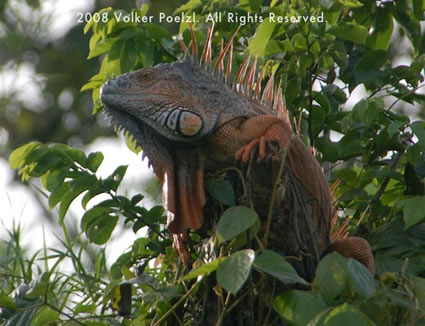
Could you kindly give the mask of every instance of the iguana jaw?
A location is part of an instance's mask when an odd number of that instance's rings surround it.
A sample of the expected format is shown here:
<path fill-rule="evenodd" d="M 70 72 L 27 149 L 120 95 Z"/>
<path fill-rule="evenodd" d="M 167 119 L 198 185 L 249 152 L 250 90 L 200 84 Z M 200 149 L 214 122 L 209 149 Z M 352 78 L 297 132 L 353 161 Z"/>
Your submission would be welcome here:
<path fill-rule="evenodd" d="M 138 145 L 142 147 L 162 185 L 164 202 L 166 207 L 169 212 L 168 217 L 168 228 L 173 233 L 184 233 L 188 229 L 197 229 L 202 226 L 203 218 L 202 209 L 205 203 L 205 197 L 203 179 L 205 156 L 205 146 L 200 146 L 196 149 L 192 145 L 171 143 L 157 135 L 152 128 L 136 119 L 132 116 L 122 111 L 109 107 L 105 107 L 105 112 L 111 119 L 111 123 L 113 123 L 118 130 L 123 129 L 131 133 Z"/>

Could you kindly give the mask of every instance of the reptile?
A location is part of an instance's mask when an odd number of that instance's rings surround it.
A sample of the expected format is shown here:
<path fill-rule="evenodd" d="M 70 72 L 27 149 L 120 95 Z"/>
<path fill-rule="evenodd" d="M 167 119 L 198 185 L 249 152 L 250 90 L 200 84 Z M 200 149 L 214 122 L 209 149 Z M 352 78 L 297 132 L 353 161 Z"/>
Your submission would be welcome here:
<path fill-rule="evenodd" d="M 249 56 L 231 78 L 233 40 L 239 29 L 235 31 L 226 44 L 222 45 L 217 59 L 213 66 L 211 43 L 214 25 L 209 28 L 204 48 L 199 60 L 196 40 L 192 27 L 192 54 L 183 43 L 186 54 L 185 59 L 171 63 L 164 63 L 123 74 L 108 80 L 101 89 L 101 98 L 106 112 L 114 123 L 130 132 L 148 158 L 162 186 L 164 204 L 168 211 L 168 227 L 174 238 L 174 244 L 182 260 L 188 265 L 190 258 L 185 247 L 187 231 L 199 229 L 204 221 L 203 208 L 206 202 L 204 183 L 205 171 L 215 170 L 222 166 L 234 166 L 236 162 L 264 161 L 272 154 L 274 145 L 285 154 L 285 167 L 305 195 L 310 199 L 309 222 L 312 229 L 320 231 L 316 245 L 320 254 L 336 250 L 344 256 L 357 259 L 374 274 L 375 270 L 371 248 L 365 239 L 354 237 L 330 242 L 331 222 L 334 211 L 327 181 L 320 165 L 304 142 L 292 129 L 284 103 L 280 85 L 274 87 L 274 79 L 272 75 L 263 90 L 260 89 L 265 69 L 256 75 L 256 60 L 249 68 Z M 227 56 L 227 66 L 223 65 Z"/>

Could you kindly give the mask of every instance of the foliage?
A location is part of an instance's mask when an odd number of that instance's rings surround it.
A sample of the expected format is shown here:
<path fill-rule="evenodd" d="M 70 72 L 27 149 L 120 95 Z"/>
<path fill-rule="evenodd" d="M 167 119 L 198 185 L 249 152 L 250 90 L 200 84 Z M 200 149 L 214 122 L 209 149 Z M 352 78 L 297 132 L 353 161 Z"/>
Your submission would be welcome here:
<path fill-rule="evenodd" d="M 258 216 L 251 208 L 236 206 L 233 190 L 221 180 L 213 181 L 207 188 L 213 197 L 228 207 L 215 230 L 209 230 L 206 240 L 191 232 L 191 243 L 195 248 L 193 271 L 187 271 L 182 268 L 171 245 L 170 235 L 164 226 L 163 209 L 158 207 L 149 210 L 137 205 L 143 198 L 138 195 L 130 199 L 118 194 L 119 185 L 125 173 L 125 167 L 118 167 L 110 177 L 101 180 L 95 174 L 103 159 L 102 153 L 85 153 L 63 145 L 28 144 L 15 150 L 9 160 L 11 167 L 18 170 L 24 180 L 38 176 L 48 193 L 50 206 L 58 205 L 61 225 L 69 206 L 83 192 L 82 206 L 87 209 L 81 221 L 81 228 L 92 243 L 105 244 L 121 216 L 137 230 L 147 226 L 145 234 L 107 270 L 103 265 L 91 273 L 84 273 L 81 294 L 83 307 L 69 312 L 73 300 L 52 289 L 51 284 L 63 284 L 73 294 L 79 278 L 60 274 L 56 267 L 39 274 L 42 286 L 31 285 L 34 295 L 10 295 L 11 290 L 19 288 L 16 280 L 8 289 L 2 289 L 0 304 L 4 308 L 2 318 L 12 320 L 33 309 L 34 305 L 18 306 L 19 298 L 37 300 L 38 311 L 29 317 L 39 326 L 61 319 L 91 325 L 119 324 L 113 317 L 101 318 L 110 299 L 113 308 L 127 316 L 120 323 L 124 325 L 191 325 L 203 302 L 204 287 L 213 287 L 223 309 L 217 324 L 221 326 L 246 297 L 261 289 L 265 278 L 304 288 L 280 292 L 273 298 L 263 297 L 257 324 L 278 325 L 271 308 L 289 325 L 425 325 L 424 232 L 425 122 L 415 121 L 402 112 L 403 104 L 424 105 L 425 97 L 420 91 L 423 86 L 425 38 L 420 29 L 425 10 L 423 1 L 374 2 L 357 0 L 325 0 L 306 2 L 251 1 L 241 0 L 235 8 L 226 1 L 189 1 L 175 12 L 198 15 L 199 23 L 195 25 L 198 44 L 205 43 L 204 29 L 210 25 L 208 13 L 216 13 L 263 17 L 262 21 L 243 24 L 235 45 L 234 66 L 239 65 L 248 53 L 258 56 L 261 65 L 267 64 L 280 82 L 292 120 L 297 119 L 305 141 L 321 153 L 321 160 L 332 180 L 340 180 L 335 195 L 341 220 L 349 220 L 350 233 L 365 236 L 371 244 L 376 258 L 378 280 L 373 279 L 363 265 L 335 254 L 327 255 L 319 265 L 314 279 L 310 284 L 298 276 L 290 264 L 277 253 L 267 249 L 254 251 L 249 244 L 258 240 Z M 99 89 L 108 76 L 183 57 L 178 43 L 165 28 L 151 23 L 118 22 L 114 13 L 131 14 L 121 10 L 105 8 L 98 12 L 107 20 L 87 24 L 84 32 L 92 31 L 89 58 L 103 56 L 100 70 L 82 89 L 93 89 L 94 113 L 100 110 Z M 216 23 L 214 46 L 216 50 L 222 37 L 227 40 L 238 24 L 225 19 Z M 401 39 L 408 44 L 409 65 L 392 66 Z M 365 89 L 363 97 L 351 108 L 349 100 L 355 89 Z M 180 30 L 187 45 L 189 40 L 188 23 L 180 23 Z M 89 207 L 90 199 L 105 193 L 108 199 Z M 54 308 L 49 304 L 55 294 L 63 304 Z M 147 12 L 146 5 L 131 12 L 144 16 Z M 74 255 L 71 243 L 67 243 L 67 256 Z M 133 301 L 129 307 L 130 288 L 133 283 Z M 282 17 L 282 22 L 273 22 L 272 15 Z M 22 280 L 27 283 L 36 278 L 30 275 Z M 103 302 L 98 288 L 106 292 Z"/>

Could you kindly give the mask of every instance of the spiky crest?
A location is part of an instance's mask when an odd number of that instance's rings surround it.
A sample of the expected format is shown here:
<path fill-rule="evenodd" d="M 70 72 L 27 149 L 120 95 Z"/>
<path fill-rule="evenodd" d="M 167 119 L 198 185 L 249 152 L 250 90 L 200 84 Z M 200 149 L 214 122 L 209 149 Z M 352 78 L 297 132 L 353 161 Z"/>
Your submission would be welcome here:
<path fill-rule="evenodd" d="M 200 66 L 206 70 L 211 72 L 212 76 L 218 76 L 231 86 L 234 91 L 240 93 L 260 102 L 274 112 L 278 116 L 285 120 L 289 121 L 289 115 L 284 103 L 281 86 L 281 79 L 276 87 L 274 85 L 274 72 L 270 77 L 263 91 L 261 88 L 261 82 L 266 73 L 267 65 L 264 65 L 262 70 L 257 74 L 257 78 L 255 78 L 256 73 L 257 57 L 255 57 L 253 62 L 250 66 L 251 59 L 251 55 L 248 55 L 237 71 L 232 81 L 231 78 L 233 53 L 233 41 L 239 31 L 241 26 L 237 28 L 225 45 L 222 39 L 220 46 L 220 51 L 217 59 L 212 68 L 212 39 L 214 31 L 214 21 L 208 29 L 207 37 L 199 61 Z M 191 40 L 188 48 L 183 41 L 179 40 L 186 56 L 189 54 L 189 47 L 191 47 L 191 56 L 195 63 L 198 56 L 197 42 L 195 34 L 192 24 L 189 25 Z M 227 65 L 224 70 L 224 60 L 227 54 Z"/>

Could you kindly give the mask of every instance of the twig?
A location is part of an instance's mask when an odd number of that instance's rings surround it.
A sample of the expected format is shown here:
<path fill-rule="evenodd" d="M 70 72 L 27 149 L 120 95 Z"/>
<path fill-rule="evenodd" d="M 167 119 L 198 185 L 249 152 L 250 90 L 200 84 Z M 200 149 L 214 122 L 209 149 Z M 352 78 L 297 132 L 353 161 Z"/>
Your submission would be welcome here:
<path fill-rule="evenodd" d="M 291 143 L 291 139 L 289 139 L 288 143 L 287 143 L 283 153 L 283 155 L 279 169 L 278 174 L 274 183 L 270 201 L 269 209 L 268 210 L 266 224 L 264 232 L 263 240 L 263 244 L 264 248 L 267 248 L 268 241 L 270 230 L 273 212 L 273 207 L 276 200 L 278 184 L 281 180 L 282 175 L 286 160 L 288 149 Z"/>
<path fill-rule="evenodd" d="M 228 311 L 227 307 L 230 300 L 231 293 L 229 292 L 228 291 L 226 298 L 223 309 L 221 313 L 218 321 L 216 325 L 217 326 L 221 326 L 223 323 L 225 315 L 229 312 Z"/>

